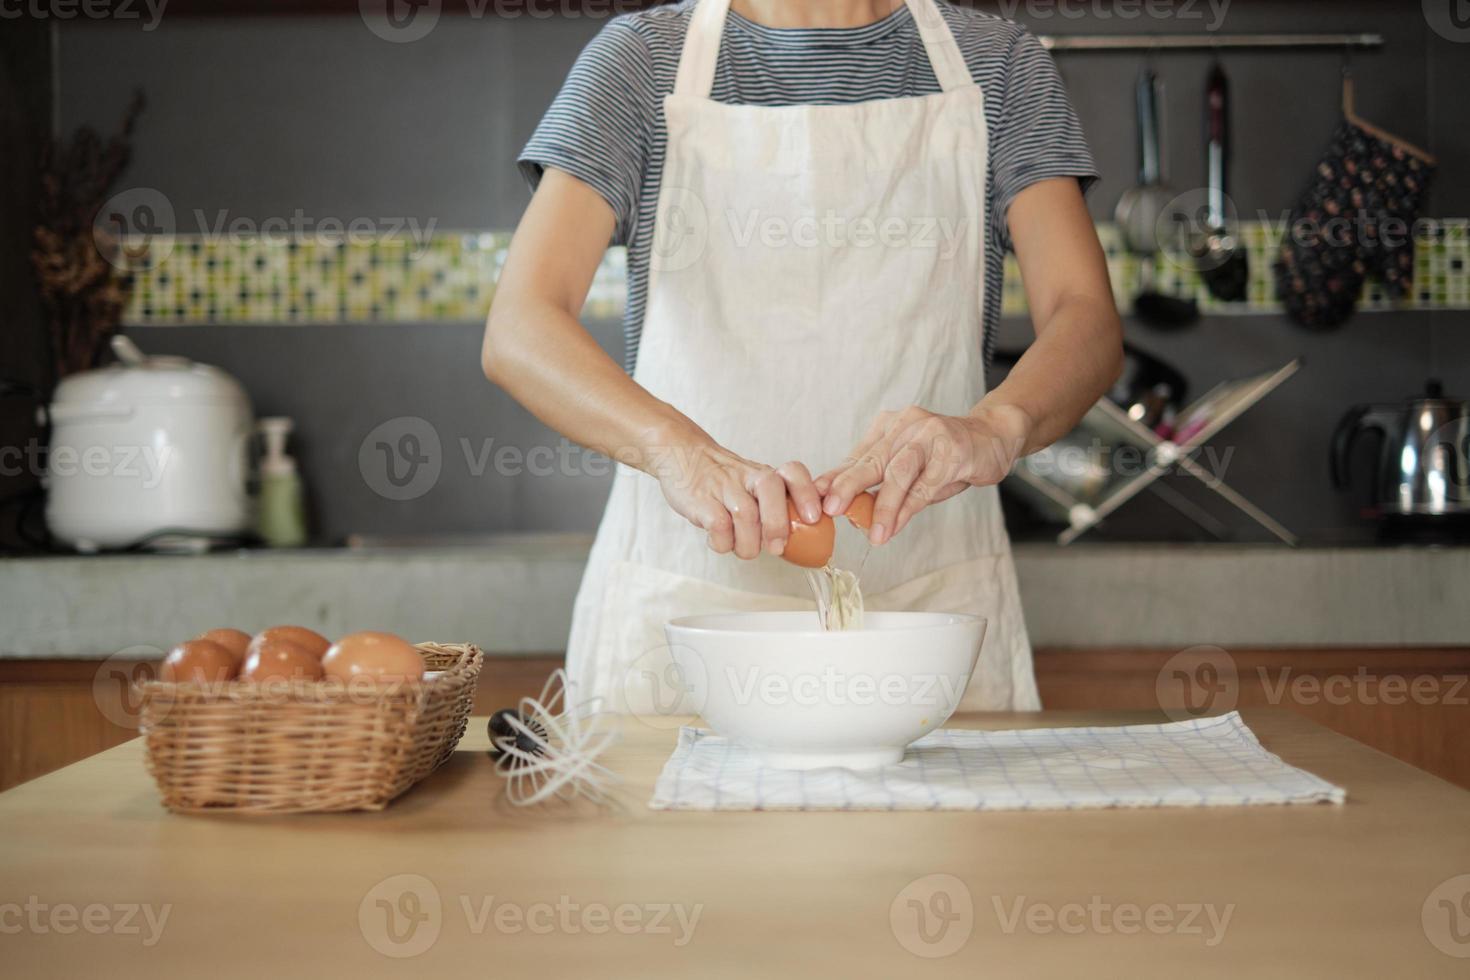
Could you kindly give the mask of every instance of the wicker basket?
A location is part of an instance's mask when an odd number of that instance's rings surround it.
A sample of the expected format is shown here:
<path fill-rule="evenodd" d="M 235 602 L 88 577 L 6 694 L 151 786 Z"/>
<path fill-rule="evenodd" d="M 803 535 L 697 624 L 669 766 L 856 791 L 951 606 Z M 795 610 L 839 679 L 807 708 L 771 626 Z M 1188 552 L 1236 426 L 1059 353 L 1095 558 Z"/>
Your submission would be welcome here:
<path fill-rule="evenodd" d="M 206 686 L 148 681 L 137 686 L 149 768 L 167 808 L 176 812 L 227 811 L 261 813 L 379 810 L 449 759 L 465 729 L 484 655 L 474 645 L 417 644 L 429 670 L 442 672 L 423 680 L 371 691 L 321 682 L 258 685 L 238 682 Z"/>

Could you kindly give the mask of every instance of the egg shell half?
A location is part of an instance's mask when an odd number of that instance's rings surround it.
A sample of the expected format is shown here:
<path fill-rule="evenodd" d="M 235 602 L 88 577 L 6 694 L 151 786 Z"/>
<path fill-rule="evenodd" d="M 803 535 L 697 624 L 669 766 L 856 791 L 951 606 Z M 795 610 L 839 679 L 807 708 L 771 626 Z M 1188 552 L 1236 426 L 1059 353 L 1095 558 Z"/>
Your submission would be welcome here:
<path fill-rule="evenodd" d="M 804 568 L 820 568 L 827 564 L 832 557 L 835 541 L 835 525 L 831 517 L 825 514 L 814 524 L 807 524 L 799 516 L 793 504 L 788 498 L 787 502 L 790 531 L 786 547 L 781 557 L 792 563 Z"/>
<path fill-rule="evenodd" d="M 862 530 L 868 530 L 873 522 L 876 499 L 874 494 L 865 491 L 855 497 L 846 510 L 845 515 L 854 526 Z"/>

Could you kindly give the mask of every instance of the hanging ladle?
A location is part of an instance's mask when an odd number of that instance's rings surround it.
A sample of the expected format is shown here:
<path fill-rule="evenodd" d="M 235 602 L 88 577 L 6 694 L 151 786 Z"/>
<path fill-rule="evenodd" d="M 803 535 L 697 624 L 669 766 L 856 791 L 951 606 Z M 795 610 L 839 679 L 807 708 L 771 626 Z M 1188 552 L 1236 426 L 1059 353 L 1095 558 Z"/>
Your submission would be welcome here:
<path fill-rule="evenodd" d="M 1205 286 L 1214 297 L 1223 301 L 1236 302 L 1246 299 L 1249 274 L 1247 254 L 1229 228 L 1230 220 L 1227 215 L 1227 179 L 1229 115 L 1228 83 L 1222 66 L 1217 60 L 1211 69 L 1206 88 L 1206 145 L 1208 180 L 1206 212 L 1202 231 L 1191 243 L 1190 250 Z"/>
<path fill-rule="evenodd" d="M 1145 64 L 1140 70 L 1135 86 L 1136 129 L 1139 170 L 1137 183 L 1123 192 L 1115 209 L 1115 218 L 1126 246 L 1140 260 L 1140 285 L 1134 303 L 1134 312 L 1142 322 L 1156 329 L 1174 329 L 1190 325 L 1198 319 L 1198 309 L 1194 301 L 1160 293 L 1154 284 L 1156 256 L 1160 248 L 1159 231 L 1162 217 L 1172 195 L 1165 182 L 1163 171 L 1158 78 L 1150 65 Z"/>

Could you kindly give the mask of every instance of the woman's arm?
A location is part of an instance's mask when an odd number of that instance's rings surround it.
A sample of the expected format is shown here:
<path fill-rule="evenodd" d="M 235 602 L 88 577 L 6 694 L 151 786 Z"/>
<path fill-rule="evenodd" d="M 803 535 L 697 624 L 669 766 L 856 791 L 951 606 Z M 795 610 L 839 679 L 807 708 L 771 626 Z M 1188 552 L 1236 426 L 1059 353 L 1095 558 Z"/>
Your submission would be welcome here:
<path fill-rule="evenodd" d="M 990 408 L 1019 410 L 1032 421 L 1018 456 L 1025 456 L 1052 443 L 1072 429 L 1091 406 L 1111 388 L 1123 368 L 1122 330 L 1109 280 L 1106 261 L 1077 182 L 1069 177 L 1039 181 L 1018 194 L 1009 209 L 1008 223 L 1037 337 L 1002 383 L 980 401 L 977 412 Z"/>
<path fill-rule="evenodd" d="M 1105 260 L 1076 179 L 1058 178 L 1039 181 L 1020 192 L 1011 204 L 1007 218 L 1037 338 L 1006 378 L 965 416 L 940 416 L 916 406 L 898 413 L 882 413 L 845 463 L 817 479 L 827 514 L 843 514 L 855 495 L 875 485 L 879 486 L 870 540 L 879 545 L 903 528 L 918 511 L 972 486 L 999 483 L 1019 458 L 1048 445 L 1073 428 L 1086 411 L 1115 381 L 1122 367 L 1121 328 L 1109 282 Z"/>
<path fill-rule="evenodd" d="M 647 472 L 651 450 L 697 439 L 696 427 L 673 407 L 658 400 L 631 379 L 598 344 L 577 319 L 613 232 L 615 219 L 612 209 L 592 187 L 560 171 L 548 169 L 515 233 L 494 296 L 482 346 L 482 365 L 487 378 L 501 387 L 545 423 L 572 440 Z"/>
<path fill-rule="evenodd" d="M 776 469 L 743 459 L 723 449 L 693 421 L 637 384 L 606 354 L 577 319 L 615 226 L 615 213 L 594 189 L 562 171 L 548 169 L 515 233 L 488 318 L 482 351 L 483 372 L 537 417 L 568 438 L 656 477 L 672 508 L 706 532 L 713 550 L 752 559 L 764 548 L 779 555 L 789 534 L 787 492 L 806 520 L 818 520 L 820 501 L 807 472 L 798 462 Z"/>

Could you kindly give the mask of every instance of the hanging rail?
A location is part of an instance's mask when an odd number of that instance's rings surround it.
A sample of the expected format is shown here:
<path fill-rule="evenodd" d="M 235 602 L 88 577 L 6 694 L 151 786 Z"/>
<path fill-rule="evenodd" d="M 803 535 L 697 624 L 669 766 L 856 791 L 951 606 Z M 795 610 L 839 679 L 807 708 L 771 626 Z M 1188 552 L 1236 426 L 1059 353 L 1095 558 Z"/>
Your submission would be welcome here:
<path fill-rule="evenodd" d="M 1041 36 L 1039 40 L 1045 48 L 1054 51 L 1135 51 L 1182 50 L 1303 48 L 1366 49 L 1383 47 L 1384 37 L 1377 33 L 1304 34 L 1217 34 L 1099 35 L 1075 35 Z"/>

